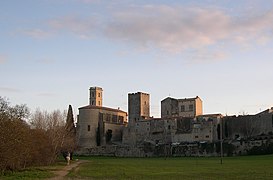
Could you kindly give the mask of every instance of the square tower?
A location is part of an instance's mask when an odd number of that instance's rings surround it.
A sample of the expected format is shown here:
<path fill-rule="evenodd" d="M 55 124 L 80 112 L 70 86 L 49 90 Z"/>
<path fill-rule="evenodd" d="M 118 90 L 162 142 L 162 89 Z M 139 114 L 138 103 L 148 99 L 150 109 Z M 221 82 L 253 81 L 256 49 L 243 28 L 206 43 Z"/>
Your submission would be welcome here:
<path fill-rule="evenodd" d="M 202 99 L 201 101 L 200 97 L 197 96 L 193 98 L 176 99 L 168 97 L 161 101 L 161 118 L 181 117 L 189 117 L 193 118 L 195 117 L 203 114 Z"/>
<path fill-rule="evenodd" d="M 128 94 L 128 109 L 129 123 L 135 121 L 133 122 L 138 121 L 142 119 L 146 119 L 150 117 L 150 98 L 149 94 L 140 92 L 136 92 L 138 93 L 132 93 Z"/>
<path fill-rule="evenodd" d="M 179 117 L 195 117 L 203 114 L 202 100 L 197 96 L 194 98 L 190 98 L 178 99 L 178 113 Z"/>
<path fill-rule="evenodd" d="M 98 106 L 102 106 L 102 99 L 103 101 L 102 95 L 103 95 L 102 93 L 103 89 L 99 87 L 90 87 L 89 91 L 90 89 L 89 104 L 89 105 Z"/>

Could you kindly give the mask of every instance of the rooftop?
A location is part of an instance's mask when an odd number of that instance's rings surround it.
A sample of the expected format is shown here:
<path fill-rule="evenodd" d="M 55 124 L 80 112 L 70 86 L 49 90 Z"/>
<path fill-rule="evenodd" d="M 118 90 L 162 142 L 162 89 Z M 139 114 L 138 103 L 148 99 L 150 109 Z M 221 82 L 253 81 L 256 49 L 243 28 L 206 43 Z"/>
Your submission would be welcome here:
<path fill-rule="evenodd" d="M 88 105 L 86 106 L 81 107 L 78 109 L 98 109 L 110 111 L 117 112 L 126 113 L 126 114 L 128 113 L 119 109 L 116 109 L 107 107 L 97 106 L 92 105 Z"/>

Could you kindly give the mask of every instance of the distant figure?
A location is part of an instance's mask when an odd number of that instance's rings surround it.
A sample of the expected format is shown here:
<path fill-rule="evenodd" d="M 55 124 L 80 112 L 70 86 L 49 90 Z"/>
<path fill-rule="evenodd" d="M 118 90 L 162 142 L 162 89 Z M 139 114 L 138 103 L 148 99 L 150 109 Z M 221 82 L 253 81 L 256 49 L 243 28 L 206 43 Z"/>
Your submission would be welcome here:
<path fill-rule="evenodd" d="M 66 156 L 67 165 L 71 164 L 70 163 L 70 153 L 68 152 Z"/>

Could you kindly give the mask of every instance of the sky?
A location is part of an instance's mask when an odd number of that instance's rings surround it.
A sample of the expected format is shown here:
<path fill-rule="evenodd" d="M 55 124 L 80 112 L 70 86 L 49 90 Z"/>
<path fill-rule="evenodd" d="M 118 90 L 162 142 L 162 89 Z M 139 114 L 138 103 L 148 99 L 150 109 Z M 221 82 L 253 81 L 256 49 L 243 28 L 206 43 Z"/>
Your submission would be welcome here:
<path fill-rule="evenodd" d="M 188 98 L 198 96 L 203 100 L 204 113 L 221 113 L 225 115 L 242 114 L 254 114 L 273 106 L 273 0 L 184 0 L 178 1 L 168 0 L 46 0 L 0 0 L 0 96 L 8 98 L 11 104 L 25 104 L 33 111 L 37 108 L 49 111 L 57 109 L 66 110 L 70 103 L 74 110 L 74 114 L 78 114 L 78 108 L 88 104 L 90 86 L 98 86 L 103 88 L 103 106 L 117 108 L 127 111 L 127 101 L 128 93 L 137 92 L 150 93 L 151 115 L 155 117 L 160 117 L 160 101 L 167 97 L 182 98 Z"/>

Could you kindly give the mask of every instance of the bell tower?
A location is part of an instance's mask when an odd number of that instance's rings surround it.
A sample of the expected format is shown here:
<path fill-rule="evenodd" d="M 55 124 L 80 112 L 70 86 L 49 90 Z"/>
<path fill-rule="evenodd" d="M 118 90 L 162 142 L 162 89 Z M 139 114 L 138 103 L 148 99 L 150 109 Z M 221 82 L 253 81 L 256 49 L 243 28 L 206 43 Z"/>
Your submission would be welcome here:
<path fill-rule="evenodd" d="M 89 105 L 98 106 L 102 106 L 102 99 L 103 101 L 102 95 L 103 95 L 102 93 L 103 89 L 99 87 L 90 87 L 89 92 L 90 90 L 89 101 Z"/>

